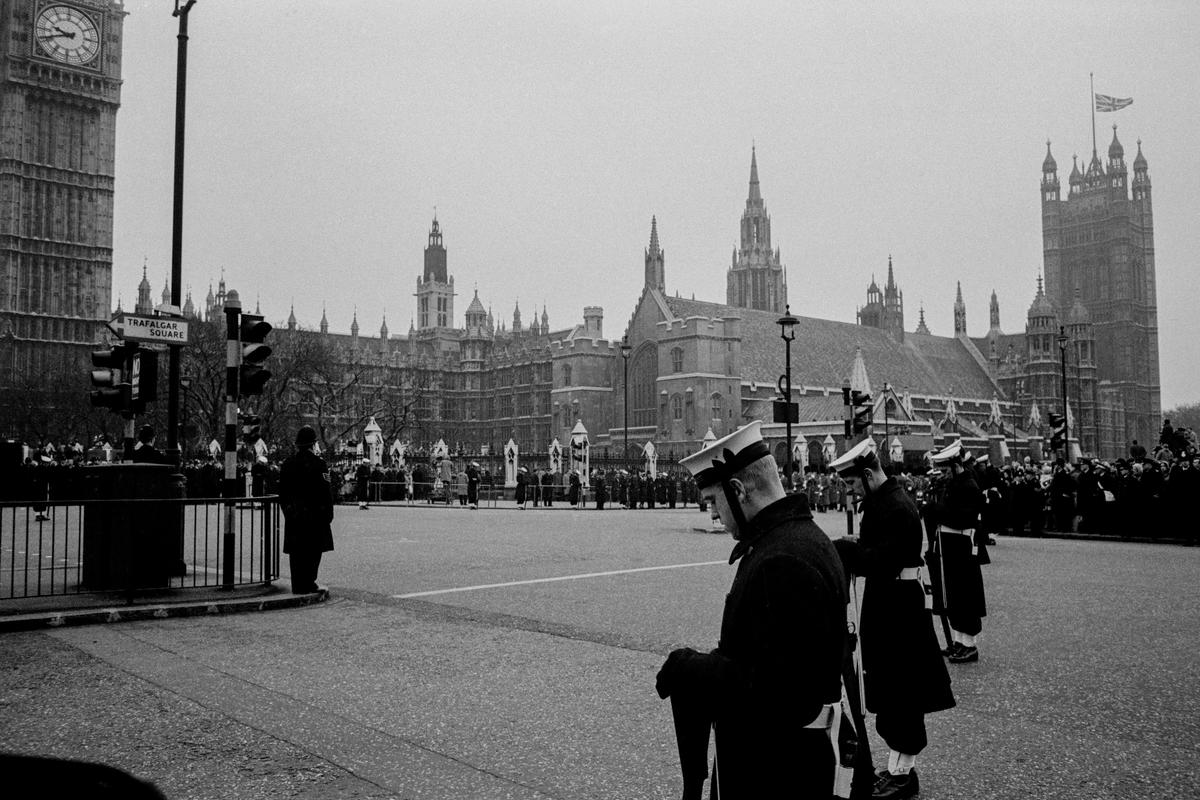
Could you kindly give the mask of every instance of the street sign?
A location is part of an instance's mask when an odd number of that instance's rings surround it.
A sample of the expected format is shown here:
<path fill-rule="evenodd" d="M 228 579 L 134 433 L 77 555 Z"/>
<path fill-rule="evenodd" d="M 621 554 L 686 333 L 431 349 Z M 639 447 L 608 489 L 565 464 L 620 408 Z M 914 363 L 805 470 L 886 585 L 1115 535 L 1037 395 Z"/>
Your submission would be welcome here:
<path fill-rule="evenodd" d="M 188 321 L 166 317 L 151 317 L 126 314 L 114 321 L 122 338 L 130 340 L 163 344 L 184 345 L 188 344 Z"/>

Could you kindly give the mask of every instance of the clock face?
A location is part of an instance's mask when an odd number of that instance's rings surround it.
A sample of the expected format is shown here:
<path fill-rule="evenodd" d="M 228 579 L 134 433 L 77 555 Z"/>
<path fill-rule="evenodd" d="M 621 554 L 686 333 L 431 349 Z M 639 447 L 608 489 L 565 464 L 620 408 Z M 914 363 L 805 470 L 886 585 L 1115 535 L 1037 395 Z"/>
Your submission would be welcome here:
<path fill-rule="evenodd" d="M 91 18 L 76 8 L 64 5 L 49 5 L 40 12 L 35 23 L 35 38 L 41 50 L 54 59 L 67 64 L 79 66 L 88 64 L 96 58 L 100 49 L 100 33 Z"/>

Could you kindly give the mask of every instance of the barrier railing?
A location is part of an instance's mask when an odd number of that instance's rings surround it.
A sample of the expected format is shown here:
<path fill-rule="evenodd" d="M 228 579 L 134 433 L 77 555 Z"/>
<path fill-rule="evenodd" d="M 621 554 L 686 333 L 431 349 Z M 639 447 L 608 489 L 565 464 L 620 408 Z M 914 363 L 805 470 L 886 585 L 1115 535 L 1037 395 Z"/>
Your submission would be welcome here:
<path fill-rule="evenodd" d="M 0 600 L 100 592 L 133 593 L 145 590 L 179 589 L 269 583 L 279 577 L 280 548 L 278 496 L 262 496 L 225 500 L 207 498 L 98 500 L 31 504 L 20 502 L 0 503 Z"/>

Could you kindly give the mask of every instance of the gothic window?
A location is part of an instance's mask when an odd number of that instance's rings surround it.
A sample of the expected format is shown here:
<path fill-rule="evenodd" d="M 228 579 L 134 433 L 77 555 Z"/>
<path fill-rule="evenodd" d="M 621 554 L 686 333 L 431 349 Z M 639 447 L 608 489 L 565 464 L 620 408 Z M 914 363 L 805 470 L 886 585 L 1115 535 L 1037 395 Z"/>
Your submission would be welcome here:
<path fill-rule="evenodd" d="M 683 415 L 683 404 L 681 395 L 676 394 L 671 397 L 671 415 L 673 420 L 681 420 Z"/>
<path fill-rule="evenodd" d="M 563 385 L 568 386 L 572 385 L 572 366 L 569 364 L 563 364 Z"/>
<path fill-rule="evenodd" d="M 713 393 L 710 398 L 710 417 L 713 419 L 721 419 L 722 397 L 721 393 Z"/>
<path fill-rule="evenodd" d="M 684 355 L 682 347 L 676 347 L 671 350 L 672 367 L 672 371 L 676 373 L 683 371 L 683 357 Z"/>

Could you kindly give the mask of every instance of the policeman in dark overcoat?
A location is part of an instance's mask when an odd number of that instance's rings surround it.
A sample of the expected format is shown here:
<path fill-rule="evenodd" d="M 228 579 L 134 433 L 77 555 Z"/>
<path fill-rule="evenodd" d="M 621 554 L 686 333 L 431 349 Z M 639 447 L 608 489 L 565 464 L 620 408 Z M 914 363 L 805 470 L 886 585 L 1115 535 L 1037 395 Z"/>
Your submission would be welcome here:
<path fill-rule="evenodd" d="M 712 797 L 721 800 L 755 800 L 784 797 L 829 799 L 833 789 L 835 758 L 829 732 L 841 691 L 841 670 L 846 644 L 846 594 L 844 570 L 830 540 L 814 522 L 803 495 L 785 495 L 777 467 L 755 421 L 681 462 L 695 476 L 704 500 L 737 541 L 729 561 L 739 565 L 726 600 L 718 647 L 706 653 L 687 648 L 673 651 L 658 674 L 659 696 L 671 698 L 683 772 L 685 800 L 700 798 L 706 773 L 709 725 L 715 725 L 716 753 Z"/>
<path fill-rule="evenodd" d="M 281 467 L 279 492 L 285 523 L 285 531 L 283 551 L 289 555 L 293 594 L 320 591 L 316 581 L 322 554 L 334 549 L 331 526 L 334 513 L 329 471 L 323 459 L 312 451 L 318 437 L 313 428 L 305 424 L 298 430 L 296 441 L 297 452 L 286 460 Z"/>
<path fill-rule="evenodd" d="M 931 457 L 932 464 L 949 469 L 950 475 L 941 501 L 935 509 L 936 533 L 935 547 L 941 568 L 941 601 L 951 629 L 952 641 L 948 643 L 948 657 L 953 664 L 979 660 L 977 638 L 982 628 L 982 619 L 986 614 L 986 601 L 980 564 L 988 560 L 984 543 L 980 539 L 979 522 L 984 503 L 982 492 L 969 467 L 970 455 L 958 440 Z"/>
<path fill-rule="evenodd" d="M 881 775 L 872 797 L 894 800 L 913 796 L 920 790 L 914 760 L 928 743 L 923 715 L 952 708 L 955 704 L 946 667 L 941 657 L 920 574 L 924 539 L 921 517 L 915 503 L 896 478 L 886 476 L 879 461 L 873 439 L 867 438 L 831 464 L 856 493 L 863 496 L 860 535 L 841 538 L 834 543 L 848 573 L 865 578 L 860 628 L 866 707 L 876 715 L 876 729 L 890 750 L 887 771 Z"/>

